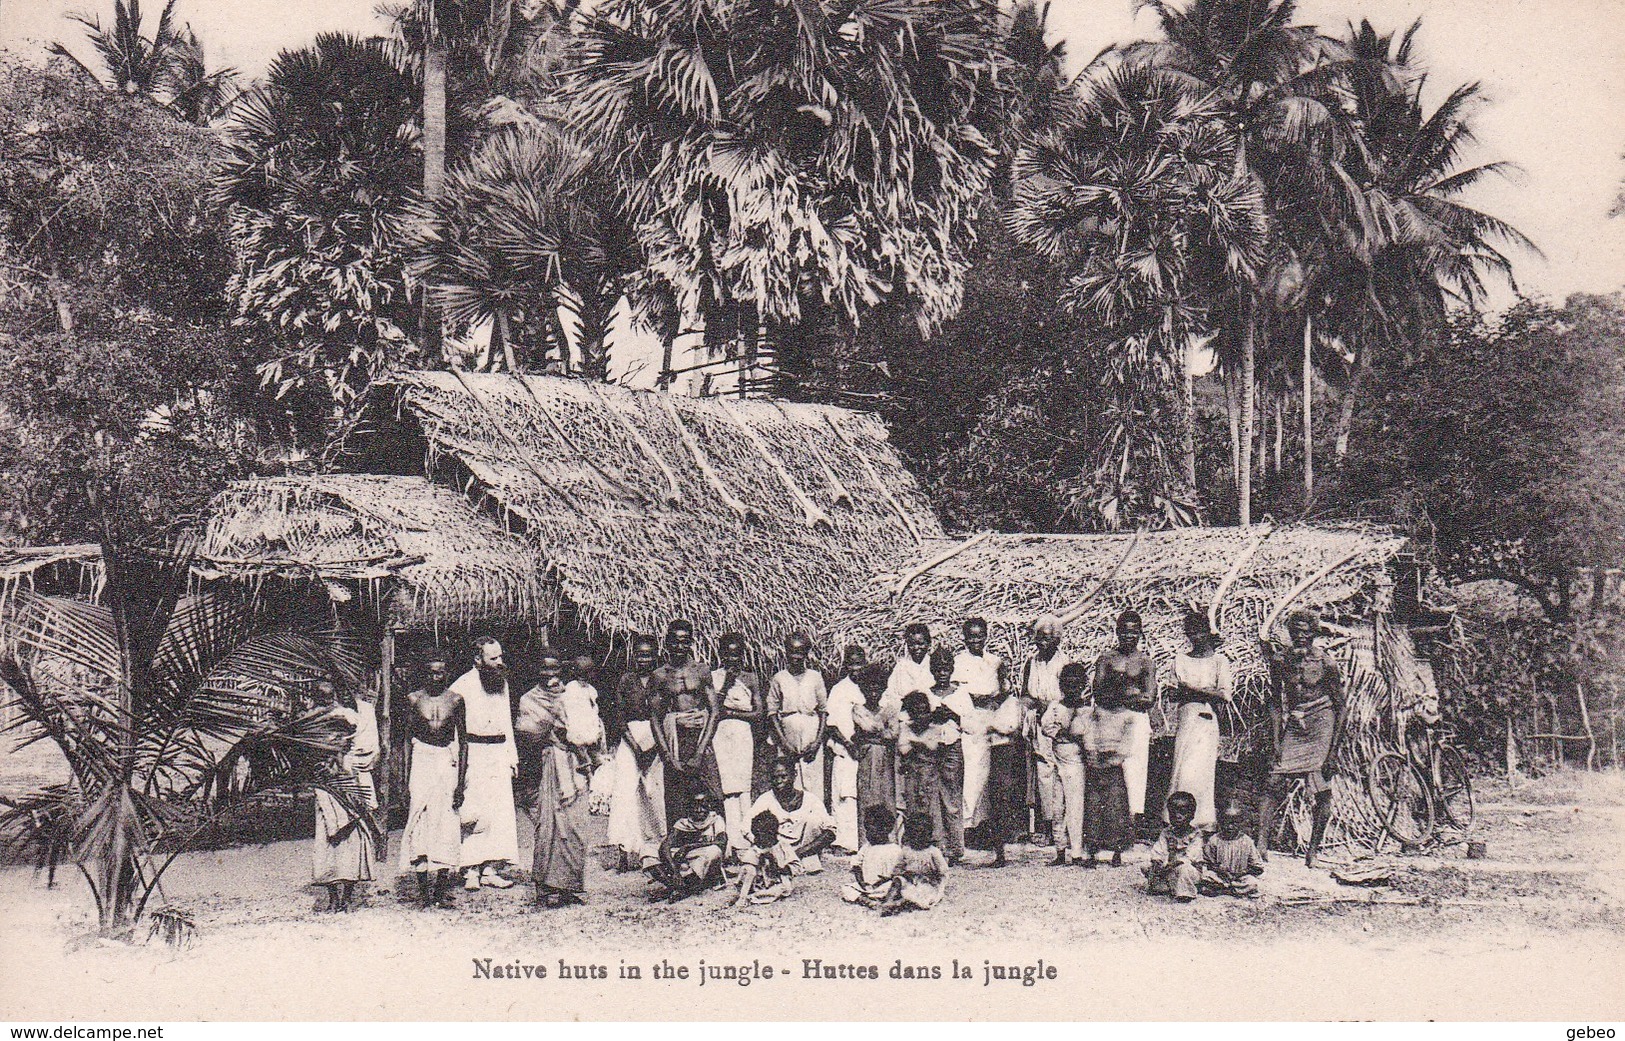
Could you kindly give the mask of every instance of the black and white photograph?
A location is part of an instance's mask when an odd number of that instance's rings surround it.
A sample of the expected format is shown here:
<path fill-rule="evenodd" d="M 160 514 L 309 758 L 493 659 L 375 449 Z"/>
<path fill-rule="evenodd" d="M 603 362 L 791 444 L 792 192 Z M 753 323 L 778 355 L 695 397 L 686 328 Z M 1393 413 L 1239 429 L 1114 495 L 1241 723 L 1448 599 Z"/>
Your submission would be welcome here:
<path fill-rule="evenodd" d="M 1625 2 L 1472 0 L 0 0 L 0 1019 L 83 1038 L 75 1024 L 342 1024 L 598 1021 L 1058 1021 L 1160 1025 L 1320 1023 L 1551 1023 L 1550 1040 L 1611 1037 L 1625 1004 Z"/>

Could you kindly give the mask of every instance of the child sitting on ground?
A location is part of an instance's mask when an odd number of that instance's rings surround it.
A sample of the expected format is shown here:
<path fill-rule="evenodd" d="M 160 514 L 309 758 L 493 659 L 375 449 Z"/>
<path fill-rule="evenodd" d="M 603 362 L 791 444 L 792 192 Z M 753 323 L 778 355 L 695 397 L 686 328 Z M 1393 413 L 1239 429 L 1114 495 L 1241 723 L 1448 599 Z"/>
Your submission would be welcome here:
<path fill-rule="evenodd" d="M 1252 838 L 1243 832 L 1243 816 L 1241 808 L 1233 802 L 1227 804 L 1220 813 L 1218 833 L 1206 840 L 1199 890 L 1205 895 L 1219 896 L 1224 895 L 1253 898 L 1258 896 L 1258 886 L 1255 878 L 1264 872 L 1264 863 Z"/>
<path fill-rule="evenodd" d="M 892 896 L 898 885 L 897 876 L 903 849 L 891 840 L 896 818 L 892 810 L 882 805 L 871 805 L 865 809 L 863 821 L 866 843 L 854 856 L 851 862 L 853 880 L 844 885 L 841 892 L 842 900 L 851 903 L 859 903 L 871 908 L 881 907 Z"/>
<path fill-rule="evenodd" d="M 725 830 L 721 816 L 716 812 L 711 795 L 703 789 L 694 793 L 690 811 L 674 823 L 659 848 L 658 859 L 647 867 L 653 880 L 662 885 L 665 891 L 652 894 L 651 899 L 664 899 L 674 902 L 699 892 L 721 881 L 721 862 L 724 856 Z"/>
<path fill-rule="evenodd" d="M 943 852 L 934 844 L 934 825 L 930 815 L 911 812 L 905 819 L 903 833 L 903 849 L 898 861 L 897 882 L 893 896 L 881 906 L 882 915 L 890 915 L 909 910 L 927 910 L 937 905 L 944 896 L 948 864 Z"/>
<path fill-rule="evenodd" d="M 750 845 L 738 852 L 740 868 L 739 894 L 735 904 L 736 908 L 779 900 L 791 892 L 792 865 L 797 862 L 796 850 L 780 837 L 779 819 L 772 813 L 764 810 L 753 817 L 750 824 Z"/>
<path fill-rule="evenodd" d="M 1148 883 L 1147 889 L 1150 894 L 1170 895 L 1180 902 L 1188 902 L 1197 896 L 1203 858 L 1203 834 L 1192 824 L 1196 810 L 1196 799 L 1190 792 L 1178 791 L 1167 797 L 1168 822 L 1151 851 L 1151 861 L 1145 870 Z"/>

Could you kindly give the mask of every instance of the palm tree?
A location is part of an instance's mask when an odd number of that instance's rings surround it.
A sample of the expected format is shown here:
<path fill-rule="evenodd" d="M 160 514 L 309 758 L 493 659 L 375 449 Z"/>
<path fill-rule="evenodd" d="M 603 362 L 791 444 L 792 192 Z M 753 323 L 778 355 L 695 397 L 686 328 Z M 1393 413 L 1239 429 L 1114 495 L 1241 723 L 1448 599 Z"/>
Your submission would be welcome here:
<path fill-rule="evenodd" d="M 606 0 L 582 14 L 565 80 L 572 124 L 585 139 L 603 141 L 631 223 L 639 229 L 648 277 L 666 287 L 685 319 L 703 321 L 713 351 L 732 341 L 748 356 L 765 338 L 777 338 L 780 362 L 789 366 L 815 355 L 821 318 L 849 323 L 888 297 L 908 298 L 925 328 L 933 327 L 956 309 L 977 210 L 992 184 L 998 107 L 1001 16 L 993 0 L 883 0 L 719 3 L 714 0 Z"/>
<path fill-rule="evenodd" d="M 1344 188 L 1335 166 L 1341 147 L 1340 107 L 1333 90 L 1343 54 L 1342 47 L 1310 27 L 1295 24 L 1296 0 L 1194 0 L 1183 10 L 1161 0 L 1140 0 L 1157 14 L 1165 39 L 1124 48 L 1124 60 L 1154 64 L 1186 80 L 1189 90 L 1217 104 L 1225 130 L 1234 138 L 1234 172 L 1255 181 L 1266 203 L 1274 247 L 1272 259 L 1250 275 L 1229 280 L 1229 320 L 1214 344 L 1229 356 L 1240 385 L 1239 441 L 1236 456 L 1239 522 L 1250 525 L 1258 350 L 1265 337 L 1272 300 L 1273 269 L 1293 262 L 1295 250 L 1288 233 L 1333 206 Z"/>
<path fill-rule="evenodd" d="M 95 602 L 16 591 L 5 602 L 0 625 L 7 649 L 0 672 L 22 712 L 7 729 L 27 743 L 50 741 L 68 763 L 70 778 L 0 806 L 0 837 L 13 854 L 31 851 L 53 872 L 60 862 L 72 861 L 90 887 L 103 934 L 127 936 L 161 890 L 162 875 L 177 856 L 240 805 L 220 793 L 243 791 L 232 780 L 247 754 L 280 767 L 250 780 L 249 792 L 291 785 L 325 787 L 349 807 L 363 806 L 354 783 L 326 780 L 317 766 L 343 747 L 324 710 L 301 711 L 293 707 L 292 692 L 321 678 L 357 683 L 360 671 L 351 643 L 337 631 L 292 627 L 267 618 L 245 599 L 223 594 L 187 595 L 191 564 L 185 549 L 147 550 L 104 519 L 102 555 L 105 582 Z"/>
<path fill-rule="evenodd" d="M 227 156 L 217 167 L 212 196 L 225 214 L 237 265 L 227 290 L 240 323 L 265 329 L 282 352 L 261 365 L 261 377 L 281 397 L 296 391 L 315 395 L 342 427 L 374 377 L 417 356 L 403 332 L 414 318 L 406 280 L 408 228 L 414 218 L 421 165 L 416 128 L 418 85 L 382 41 L 322 33 L 309 48 L 283 52 L 269 67 L 264 83 L 237 103 L 228 132 Z"/>
<path fill-rule="evenodd" d="M 181 32 L 165 81 L 166 105 L 182 119 L 201 126 L 210 125 L 225 117 L 241 93 L 236 83 L 237 71 L 232 66 L 208 71 L 202 43 L 188 26 Z"/>
<path fill-rule="evenodd" d="M 1166 487 L 1184 486 L 1183 494 L 1163 494 L 1165 523 L 1189 522 L 1195 515 L 1188 505 L 1195 484 L 1194 397 L 1188 361 L 1194 339 L 1206 333 L 1214 320 L 1202 292 L 1203 264 L 1217 257 L 1231 277 L 1251 280 L 1267 257 L 1264 200 L 1255 180 L 1235 172 L 1236 138 L 1226 131 L 1223 111 L 1211 97 L 1191 96 L 1182 78 L 1151 65 L 1128 63 L 1085 73 L 1072 111 L 1018 155 L 1012 227 L 1020 239 L 1061 260 L 1072 271 L 1062 306 L 1097 320 L 1119 349 L 1111 367 L 1118 418 L 1105 442 L 1115 488 L 1126 482 L 1130 459 L 1163 460 L 1169 456 L 1155 427 L 1142 423 L 1155 407 L 1134 408 L 1135 394 L 1156 396 L 1179 383 L 1180 478 L 1165 472 L 1160 483 Z M 1107 501 L 1114 519 L 1121 494 Z"/>
<path fill-rule="evenodd" d="M 52 52 L 71 61 L 98 83 L 121 94 L 154 98 L 164 86 L 177 50 L 182 47 L 182 36 L 173 19 L 174 0 L 168 0 L 159 16 L 156 29 L 151 36 L 145 35 L 140 0 L 115 0 L 113 26 L 104 28 L 98 16 L 76 13 L 67 16 L 84 27 L 86 36 L 101 59 L 102 70 L 93 69 L 75 56 L 61 43 L 52 44 Z"/>
<path fill-rule="evenodd" d="M 629 230 L 618 218 L 613 189 L 599 176 L 598 157 L 563 131 L 535 125 L 518 125 L 484 142 L 467 163 L 453 169 L 446 194 L 430 219 L 421 222 L 414 274 L 434 289 L 445 320 L 459 328 L 490 323 L 493 356 L 501 356 L 510 372 L 523 367 L 513 330 L 520 322 L 543 329 L 568 361 L 568 335 L 558 321 L 561 310 L 573 320 L 587 371 L 602 376 L 604 339 L 613 307 L 624 291 L 624 281 L 638 266 Z"/>
<path fill-rule="evenodd" d="M 523 9 L 513 0 L 413 0 L 408 4 L 383 9 L 392 19 L 405 63 L 416 67 L 422 82 L 421 122 L 423 146 L 422 195 L 428 205 L 424 217 L 433 222 L 437 206 L 445 196 L 453 155 L 472 156 L 487 127 L 513 124 L 520 100 L 533 100 L 537 82 L 549 79 L 549 68 L 561 49 L 554 38 L 561 33 L 579 0 L 546 0 Z M 440 312 L 440 300 L 432 285 L 425 285 L 419 318 L 426 351 L 442 353 L 446 316 Z M 433 238 L 438 232 L 431 226 L 424 234 Z"/>
<path fill-rule="evenodd" d="M 144 17 L 138 0 L 115 0 L 113 26 L 104 28 L 99 17 L 74 13 L 67 16 L 80 24 L 101 60 L 101 69 L 93 69 L 58 42 L 50 48 L 54 54 L 66 58 L 100 86 L 127 96 L 140 97 L 164 105 L 184 120 L 204 126 L 223 115 L 238 94 L 235 69 L 229 67 L 207 71 L 202 43 L 188 25 L 177 28 L 172 17 L 176 0 L 167 0 L 152 36 L 144 35 Z"/>
<path fill-rule="evenodd" d="M 1361 186 L 1343 220 L 1323 225 L 1323 242 L 1313 265 L 1319 306 L 1324 309 L 1323 330 L 1352 345 L 1353 357 L 1340 405 L 1335 444 L 1339 462 L 1346 453 L 1353 411 L 1376 344 L 1397 348 L 1418 342 L 1442 326 L 1447 306 L 1456 303 L 1475 311 L 1484 300 L 1486 275 L 1500 276 L 1515 286 L 1506 245 L 1538 251 L 1528 239 L 1506 222 L 1459 202 L 1460 194 L 1486 177 L 1506 174 L 1512 167 L 1501 161 L 1463 167 L 1464 154 L 1474 139 L 1471 116 L 1482 99 L 1477 83 L 1457 87 L 1429 114 L 1420 96 L 1426 78 L 1413 59 L 1417 21 L 1401 36 L 1377 33 L 1368 21 L 1348 28 L 1345 70 L 1356 143 L 1345 160 L 1350 176 Z"/>

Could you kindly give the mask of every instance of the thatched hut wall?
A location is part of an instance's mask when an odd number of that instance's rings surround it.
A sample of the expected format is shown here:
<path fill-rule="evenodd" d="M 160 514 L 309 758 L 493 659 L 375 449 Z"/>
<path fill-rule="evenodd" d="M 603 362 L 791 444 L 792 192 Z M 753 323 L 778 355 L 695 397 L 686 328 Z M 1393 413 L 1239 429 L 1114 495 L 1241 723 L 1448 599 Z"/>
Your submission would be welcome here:
<path fill-rule="evenodd" d="M 775 647 L 786 632 L 815 625 L 825 607 L 864 585 L 893 558 L 943 531 L 876 418 L 827 406 L 713 398 L 694 399 L 548 377 L 414 372 L 398 379 L 400 410 L 418 424 L 429 446 L 429 472 L 466 472 L 546 556 L 564 593 L 588 624 L 612 636 L 659 632 L 672 617 L 689 617 L 706 644 L 725 631 L 740 631 L 757 648 Z"/>
<path fill-rule="evenodd" d="M 1257 754 L 1266 737 L 1270 675 L 1259 639 L 1260 624 L 1302 581 L 1327 571 L 1292 602 L 1320 610 L 1328 627 L 1324 639 L 1348 676 L 1350 740 L 1341 753 L 1331 840 L 1371 845 L 1378 829 L 1363 787 L 1363 768 L 1378 749 L 1392 746 L 1396 720 L 1429 694 L 1408 634 L 1389 617 L 1394 587 L 1390 566 L 1406 547 L 1406 539 L 1382 529 L 1353 525 L 1269 529 L 1195 528 L 1135 535 L 992 535 L 973 540 L 933 539 L 915 551 L 902 553 L 826 616 L 820 639 L 833 655 L 843 643 L 858 642 L 875 655 L 900 653 L 902 626 L 915 620 L 928 623 L 936 639 L 957 647 L 964 618 L 978 614 L 989 622 L 990 645 L 1015 664 L 1031 653 L 1030 626 L 1040 613 L 1079 614 L 1064 630 L 1063 649 L 1070 659 L 1091 663 L 1114 643 L 1115 618 L 1124 607 L 1138 610 L 1166 693 L 1174 654 L 1185 646 L 1182 617 L 1190 605 L 1206 608 L 1234 568 L 1237 572 L 1219 607 L 1221 647 L 1234 664 L 1237 687 L 1236 711 L 1221 720 L 1224 756 L 1235 761 Z M 1151 714 L 1156 734 L 1172 733 L 1173 705 L 1161 698 Z M 922 573 L 921 566 L 957 550 Z"/>

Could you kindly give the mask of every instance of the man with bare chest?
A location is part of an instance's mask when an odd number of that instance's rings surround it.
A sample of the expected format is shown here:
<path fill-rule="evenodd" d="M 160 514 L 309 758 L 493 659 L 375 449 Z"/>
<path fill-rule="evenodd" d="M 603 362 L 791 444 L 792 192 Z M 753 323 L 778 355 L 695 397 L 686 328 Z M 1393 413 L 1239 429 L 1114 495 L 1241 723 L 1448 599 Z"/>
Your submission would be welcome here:
<path fill-rule="evenodd" d="M 720 803 L 722 790 L 711 745 L 719 722 L 719 700 L 712 686 L 710 669 L 693 657 L 693 624 L 679 618 L 669 624 L 665 642 L 666 662 L 653 672 L 653 717 L 659 721 L 654 734 L 665 769 L 667 826 L 692 806 L 694 791 L 704 790 Z"/>
<path fill-rule="evenodd" d="M 409 693 L 406 722 L 409 739 L 409 812 L 401 843 L 400 870 L 415 872 L 421 906 L 452 907 L 453 872 L 460 866 L 461 839 L 459 813 L 463 800 L 467 765 L 467 730 L 462 697 L 448 689 L 450 678 L 446 660 L 437 657 L 428 662 L 424 687 Z"/>
<path fill-rule="evenodd" d="M 1151 732 L 1149 711 L 1155 699 L 1157 688 L 1156 667 L 1152 658 L 1142 649 L 1143 623 L 1139 612 L 1129 609 L 1121 612 L 1116 623 L 1117 645 L 1097 659 L 1094 681 L 1094 696 L 1098 703 L 1102 698 L 1127 708 L 1129 715 L 1126 757 L 1122 764 L 1130 811 L 1134 820 L 1136 834 L 1142 834 L 1146 831 L 1145 808 Z"/>

